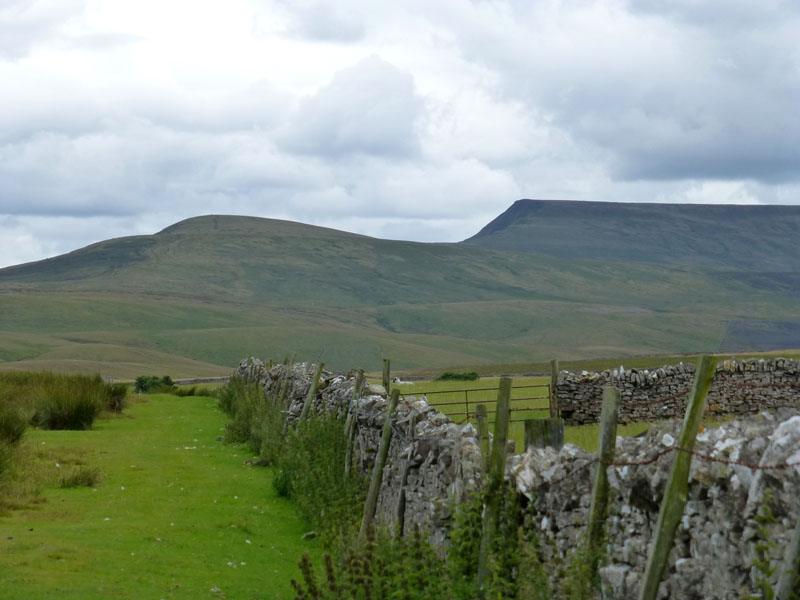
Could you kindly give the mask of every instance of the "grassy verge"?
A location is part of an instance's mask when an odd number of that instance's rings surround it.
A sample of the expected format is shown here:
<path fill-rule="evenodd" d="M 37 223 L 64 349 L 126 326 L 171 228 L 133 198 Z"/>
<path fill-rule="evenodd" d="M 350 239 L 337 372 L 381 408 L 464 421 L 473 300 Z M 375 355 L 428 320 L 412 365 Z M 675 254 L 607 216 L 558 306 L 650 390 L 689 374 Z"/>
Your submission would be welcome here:
<path fill-rule="evenodd" d="M 318 557 L 318 540 L 301 540 L 305 529 L 292 504 L 276 496 L 271 485 L 271 470 L 244 464 L 252 456 L 243 446 L 226 444 L 216 439 L 227 420 L 213 398 L 182 398 L 157 394 L 132 405 L 125 416 L 95 422 L 93 431 L 27 431 L 17 469 L 34 470 L 42 489 L 18 498 L 18 509 L 0 516 L 0 562 L 4 596 L 7 600 L 121 598 L 292 598 L 290 579 L 298 576 L 296 560 L 305 550 Z M 91 472 L 96 469 L 97 478 L 64 482 L 59 472 Z"/>

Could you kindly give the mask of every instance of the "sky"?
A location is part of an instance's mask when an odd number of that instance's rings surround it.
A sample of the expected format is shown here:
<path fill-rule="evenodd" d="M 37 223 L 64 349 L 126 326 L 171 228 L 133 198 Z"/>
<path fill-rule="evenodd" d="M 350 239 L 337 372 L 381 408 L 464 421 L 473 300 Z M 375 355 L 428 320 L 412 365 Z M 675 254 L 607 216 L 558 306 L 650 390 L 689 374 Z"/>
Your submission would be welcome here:
<path fill-rule="evenodd" d="M 113 237 L 154 233 L 185 218 L 207 214 L 237 214 L 294 220 L 383 238 L 447 242 L 466 239 L 520 198 L 639 202 L 800 204 L 800 3 L 793 0 L 405 0 L 399 3 L 363 0 L 0 0 L 0 267 L 42 259 Z"/>

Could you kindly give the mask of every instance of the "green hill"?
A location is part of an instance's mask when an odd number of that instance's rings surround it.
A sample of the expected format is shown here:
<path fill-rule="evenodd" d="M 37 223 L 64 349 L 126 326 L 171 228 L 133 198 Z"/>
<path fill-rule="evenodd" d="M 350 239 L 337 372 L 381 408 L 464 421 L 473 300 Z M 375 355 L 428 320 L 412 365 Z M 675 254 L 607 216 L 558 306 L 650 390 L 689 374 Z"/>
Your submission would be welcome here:
<path fill-rule="evenodd" d="M 645 354 L 800 346 L 794 335 L 799 319 L 796 280 L 786 279 L 780 286 L 767 271 L 758 273 L 670 261 L 616 260 L 597 252 L 573 259 L 544 246 L 537 255 L 531 247 L 505 251 L 480 246 L 498 239 L 525 239 L 523 214 L 518 223 L 506 213 L 502 226 L 495 222 L 466 244 L 429 244 L 384 240 L 297 223 L 248 217 L 206 216 L 185 220 L 153 235 L 108 240 L 52 259 L 0 269 L 0 367 L 93 371 L 129 378 L 147 372 L 184 376 L 227 373 L 241 356 L 320 358 L 333 368 L 378 368 L 382 357 L 391 357 L 396 368 L 522 362 L 557 357 L 577 359 Z M 586 224 L 577 218 L 576 232 Z"/>
<path fill-rule="evenodd" d="M 800 229 L 800 206 L 750 205 L 645 204 L 627 203 L 527 200 L 519 200 L 465 243 L 486 248 L 578 259 L 589 257 L 611 261 L 634 261 L 693 266 L 725 267 L 744 271 L 771 272 L 800 272 L 800 253 L 797 248 Z"/>

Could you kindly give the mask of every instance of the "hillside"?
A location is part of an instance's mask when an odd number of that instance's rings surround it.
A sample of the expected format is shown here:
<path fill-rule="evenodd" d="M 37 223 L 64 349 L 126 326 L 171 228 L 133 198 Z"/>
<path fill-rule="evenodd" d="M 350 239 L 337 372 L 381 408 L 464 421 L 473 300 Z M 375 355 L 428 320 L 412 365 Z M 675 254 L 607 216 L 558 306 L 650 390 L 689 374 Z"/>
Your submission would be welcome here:
<path fill-rule="evenodd" d="M 753 205 L 636 204 L 632 203 L 519 200 L 463 244 L 493 249 L 533 253 L 573 259 L 593 258 L 610 261 L 636 261 L 677 265 L 719 267 L 768 273 L 800 272 L 800 242 L 800 206 Z"/>
<path fill-rule="evenodd" d="M 291 222 L 248 217 L 204 216 L 180 222 L 156 234 L 103 241 L 59 257 L 0 270 L 0 368 L 51 368 L 131 377 L 149 371 L 184 376 L 225 373 L 245 354 L 278 359 L 293 355 L 301 359 L 322 357 L 332 368 L 378 368 L 382 356 L 392 357 L 397 368 L 478 364 L 552 358 L 589 358 L 645 354 L 800 346 L 796 336 L 800 317 L 796 284 L 777 285 L 771 274 L 635 260 L 592 260 L 531 253 L 531 248 L 506 251 L 481 247 L 474 239 L 489 240 L 523 231 L 529 215 L 520 214 L 518 223 L 506 213 L 503 223 L 494 222 L 467 244 L 428 244 L 385 240 Z"/>

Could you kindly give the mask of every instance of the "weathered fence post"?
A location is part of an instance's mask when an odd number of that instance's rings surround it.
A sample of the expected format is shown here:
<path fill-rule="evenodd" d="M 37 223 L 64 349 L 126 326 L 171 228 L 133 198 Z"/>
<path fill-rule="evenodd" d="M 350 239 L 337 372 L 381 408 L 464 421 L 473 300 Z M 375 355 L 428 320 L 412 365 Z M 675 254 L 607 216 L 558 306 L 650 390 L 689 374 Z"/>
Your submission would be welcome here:
<path fill-rule="evenodd" d="M 706 398 L 714 377 L 717 359 L 707 355 L 702 357 L 697 369 L 678 444 L 680 449 L 676 451 L 669 481 L 663 497 L 655 530 L 655 537 L 651 546 L 639 600 L 655 600 L 674 540 L 674 535 L 684 511 L 688 495 L 688 480 L 692 456 L 696 438 L 703 416 Z"/>
<path fill-rule="evenodd" d="M 606 385 L 603 390 L 603 399 L 598 446 L 596 472 L 590 511 L 588 538 L 588 553 L 591 563 L 591 575 L 593 579 L 597 571 L 601 546 L 603 542 L 605 523 L 607 511 L 609 486 L 607 472 L 607 467 L 614 462 L 618 408 L 621 394 L 617 388 Z"/>
<path fill-rule="evenodd" d="M 390 363 L 390 359 L 383 359 L 383 364 L 382 383 L 388 397 L 391 393 Z"/>
<path fill-rule="evenodd" d="M 786 550 L 783 563 L 776 596 L 776 600 L 789 600 L 793 593 L 798 598 L 800 581 L 800 519 L 798 519 L 792 538 Z"/>
<path fill-rule="evenodd" d="M 278 395 L 275 401 L 282 411 L 287 411 L 287 415 L 292 401 L 289 398 L 290 386 L 291 388 L 290 382 L 293 369 L 293 360 L 286 358 L 283 364 L 285 368 L 283 377 L 280 382 L 278 388 Z M 283 424 L 282 435 L 287 435 L 289 424 L 289 419 L 285 417 Z"/>
<path fill-rule="evenodd" d="M 490 448 L 489 447 L 490 439 L 489 441 L 487 418 L 487 410 L 485 405 L 480 404 L 476 406 L 476 413 L 479 444 L 481 454 L 482 470 L 484 475 L 488 473 L 489 455 Z"/>
<path fill-rule="evenodd" d="M 399 399 L 399 389 L 397 388 L 393 391 L 388 403 L 387 412 L 383 428 L 380 448 L 376 457 L 367 497 L 365 502 L 361 526 L 358 538 L 359 545 L 363 547 L 367 539 L 369 529 L 374 519 L 380 487 L 382 481 L 383 471 L 387 458 L 393 431 L 391 424 L 391 420 Z"/>
<path fill-rule="evenodd" d="M 483 516 L 482 533 L 478 563 L 477 580 L 480 594 L 484 594 L 484 586 L 490 574 L 489 563 L 491 548 L 496 536 L 505 473 L 506 453 L 506 445 L 510 413 L 511 378 L 504 377 L 500 379 L 495 418 L 494 438 L 492 444 L 484 512 Z"/>
<path fill-rule="evenodd" d="M 564 424 L 563 419 L 557 418 L 547 418 L 543 419 L 526 419 L 524 422 L 524 433 L 525 451 L 530 447 L 544 448 L 550 446 L 558 450 L 563 447 L 564 441 Z"/>
<path fill-rule="evenodd" d="M 406 487 L 414 449 L 415 428 L 416 420 L 416 412 L 412 411 L 409 415 L 408 432 L 407 430 L 409 447 L 401 474 L 400 485 L 396 515 L 395 537 L 400 539 L 404 534 L 405 513 L 406 499 Z"/>
<path fill-rule="evenodd" d="M 560 408 L 558 388 L 559 363 L 557 359 L 552 359 L 550 364 L 551 366 L 550 395 L 550 401 L 549 405 L 550 409 L 550 418 L 560 418 Z"/>
<path fill-rule="evenodd" d="M 322 372 L 324 368 L 324 363 L 320 362 L 318 366 L 310 387 L 308 396 L 300 414 L 300 421 L 305 420 L 309 415 L 311 406 L 315 397 L 319 384 Z"/>
<path fill-rule="evenodd" d="M 360 369 L 357 375 L 351 403 L 348 411 L 345 425 L 345 429 L 347 440 L 345 463 L 345 475 L 349 474 L 352 462 L 354 439 L 357 424 L 356 419 L 357 402 L 360 398 L 362 388 L 364 380 L 364 370 Z"/>

